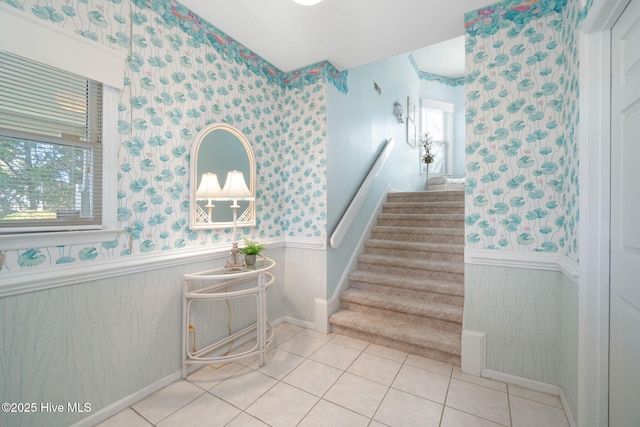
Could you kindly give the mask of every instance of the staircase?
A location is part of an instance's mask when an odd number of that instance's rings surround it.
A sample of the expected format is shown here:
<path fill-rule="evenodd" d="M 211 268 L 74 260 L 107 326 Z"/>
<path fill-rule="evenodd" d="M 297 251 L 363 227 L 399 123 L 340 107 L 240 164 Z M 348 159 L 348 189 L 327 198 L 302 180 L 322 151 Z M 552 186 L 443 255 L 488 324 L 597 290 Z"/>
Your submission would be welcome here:
<path fill-rule="evenodd" d="M 389 193 L 370 240 L 366 241 L 364 251 L 358 258 L 358 268 L 349 276 L 351 287 L 340 295 L 341 309 L 330 317 L 331 331 L 439 361 L 460 365 L 461 337 L 463 313 L 464 283 L 464 191 L 434 191 L 430 192 Z"/>

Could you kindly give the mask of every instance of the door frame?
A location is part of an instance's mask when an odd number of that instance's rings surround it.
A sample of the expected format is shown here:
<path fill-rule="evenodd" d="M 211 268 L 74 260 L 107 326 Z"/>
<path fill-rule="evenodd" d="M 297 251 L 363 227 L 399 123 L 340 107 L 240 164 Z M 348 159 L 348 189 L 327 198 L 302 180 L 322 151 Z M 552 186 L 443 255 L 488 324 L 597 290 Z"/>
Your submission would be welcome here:
<path fill-rule="evenodd" d="M 609 419 L 608 409 L 609 371 L 610 238 L 610 214 L 611 102 L 611 29 L 630 0 L 595 0 L 580 29 L 580 93 L 579 155 L 580 167 L 579 171 L 580 191 L 579 207 L 582 213 L 579 224 L 580 241 L 579 258 L 579 282 L 578 419 L 581 426 L 607 426 Z"/>

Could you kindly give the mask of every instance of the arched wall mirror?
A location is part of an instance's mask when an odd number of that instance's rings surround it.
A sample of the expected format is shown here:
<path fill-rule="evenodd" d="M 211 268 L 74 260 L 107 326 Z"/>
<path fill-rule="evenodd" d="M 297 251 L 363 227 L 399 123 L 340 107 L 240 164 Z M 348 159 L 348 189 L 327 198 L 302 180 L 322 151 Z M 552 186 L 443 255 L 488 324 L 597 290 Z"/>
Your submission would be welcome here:
<path fill-rule="evenodd" d="M 190 229 L 206 229 L 234 227 L 234 206 L 237 214 L 236 227 L 255 227 L 256 167 L 254 153 L 247 139 L 236 129 L 226 124 L 218 123 L 206 127 L 199 132 L 191 150 L 190 211 Z"/>

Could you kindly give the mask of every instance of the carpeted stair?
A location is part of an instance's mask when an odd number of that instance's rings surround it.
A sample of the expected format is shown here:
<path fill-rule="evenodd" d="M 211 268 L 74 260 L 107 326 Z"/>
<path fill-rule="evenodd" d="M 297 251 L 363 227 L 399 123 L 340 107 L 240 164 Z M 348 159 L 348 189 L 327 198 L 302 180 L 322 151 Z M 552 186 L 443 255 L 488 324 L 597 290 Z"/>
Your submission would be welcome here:
<path fill-rule="evenodd" d="M 434 191 L 430 192 L 389 193 L 371 237 L 364 245 L 364 253 L 358 257 L 358 269 L 349 276 L 351 287 L 340 296 L 341 309 L 330 317 L 331 331 L 436 360 L 460 365 L 460 357 L 464 291 L 464 191 Z"/>

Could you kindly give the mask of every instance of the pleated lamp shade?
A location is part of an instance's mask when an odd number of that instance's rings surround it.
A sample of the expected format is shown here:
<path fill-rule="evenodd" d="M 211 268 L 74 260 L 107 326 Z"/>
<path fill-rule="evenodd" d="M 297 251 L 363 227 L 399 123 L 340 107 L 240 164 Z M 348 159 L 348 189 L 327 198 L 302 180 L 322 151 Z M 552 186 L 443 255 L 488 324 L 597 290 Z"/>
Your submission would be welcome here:
<path fill-rule="evenodd" d="M 222 189 L 221 189 L 218 181 L 217 174 L 213 173 L 206 173 L 202 175 L 200 184 L 196 192 L 196 200 L 210 199 L 214 199 L 219 198 L 222 193 Z"/>
<path fill-rule="evenodd" d="M 228 172 L 225 184 L 220 194 L 217 198 L 219 200 L 254 200 L 254 196 L 248 188 L 247 186 L 242 172 L 237 170 L 233 170 Z"/>

